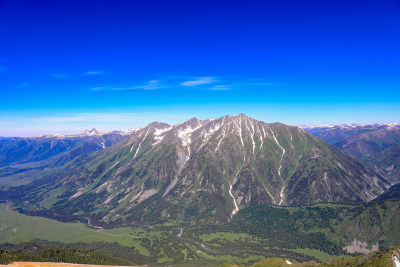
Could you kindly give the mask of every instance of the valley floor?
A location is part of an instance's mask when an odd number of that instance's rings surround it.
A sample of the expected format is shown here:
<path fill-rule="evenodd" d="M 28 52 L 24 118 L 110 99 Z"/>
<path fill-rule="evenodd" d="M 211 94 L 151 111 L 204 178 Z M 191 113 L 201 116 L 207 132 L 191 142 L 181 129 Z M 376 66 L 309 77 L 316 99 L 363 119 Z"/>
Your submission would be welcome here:
<path fill-rule="evenodd" d="M 362 205 L 344 205 L 322 204 L 306 207 L 280 207 L 268 205 L 244 209 L 239 211 L 228 224 L 218 225 L 187 225 L 171 222 L 163 225 L 124 227 L 110 229 L 90 227 L 84 223 L 65 223 L 37 216 L 27 216 L 16 211 L 12 203 L 0 204 L 0 249 L 15 250 L 27 249 L 34 250 L 38 249 L 71 248 L 82 249 L 106 254 L 123 259 L 138 265 L 160 266 L 164 265 L 183 266 L 218 266 L 225 262 L 249 265 L 270 257 L 284 258 L 292 262 L 327 261 L 350 256 L 342 249 L 357 237 L 359 241 L 365 233 L 371 240 L 362 240 L 368 244 L 364 248 L 372 249 L 371 245 L 379 241 L 380 247 L 398 245 L 399 226 L 396 222 L 400 219 L 398 202 L 384 202 L 376 204 Z M 372 217 L 382 228 L 368 228 Z M 385 243 L 382 239 L 385 235 Z"/>

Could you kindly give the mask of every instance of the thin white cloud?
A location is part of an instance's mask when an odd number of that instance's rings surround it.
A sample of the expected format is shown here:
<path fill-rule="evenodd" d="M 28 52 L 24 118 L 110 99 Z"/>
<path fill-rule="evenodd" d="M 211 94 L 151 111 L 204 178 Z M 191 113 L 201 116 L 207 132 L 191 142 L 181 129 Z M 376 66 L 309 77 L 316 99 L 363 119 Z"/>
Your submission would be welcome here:
<path fill-rule="evenodd" d="M 92 88 L 93 91 L 97 91 L 102 90 L 111 91 L 130 90 L 154 90 L 162 88 L 170 87 L 170 85 L 167 85 L 163 84 L 157 80 L 151 80 L 147 82 L 139 85 L 131 86 L 117 86 L 113 85 L 99 86 Z"/>
<path fill-rule="evenodd" d="M 105 73 L 101 71 L 88 71 L 83 74 L 85 75 L 89 75 L 87 76 L 96 75 L 101 75 Z"/>
<path fill-rule="evenodd" d="M 257 88 L 258 89 L 276 84 L 260 80 L 238 79 L 237 78 L 233 80 L 228 77 L 201 77 L 191 80 L 187 77 L 181 76 L 165 76 L 158 79 L 153 79 L 143 83 L 132 86 L 120 85 L 121 84 L 113 85 L 108 85 L 98 86 L 91 89 L 95 91 L 103 90 L 108 91 L 137 90 L 155 90 L 165 88 L 169 88 L 173 89 L 178 90 L 183 87 L 187 87 L 200 88 L 204 90 L 224 91 L 237 89 L 236 90 L 244 89 L 248 90 Z"/>
<path fill-rule="evenodd" d="M 210 90 L 221 91 L 230 90 L 231 88 L 230 86 L 226 85 L 218 85 L 214 86 L 208 89 Z"/>
<path fill-rule="evenodd" d="M 128 88 L 126 89 L 138 89 L 149 90 L 153 90 L 162 88 L 167 87 L 166 85 L 162 85 L 158 80 L 150 80 L 145 84 Z"/>
<path fill-rule="evenodd" d="M 215 78 L 216 77 L 201 77 L 194 80 L 186 81 L 181 83 L 180 85 L 189 87 L 203 85 L 217 82 Z"/>

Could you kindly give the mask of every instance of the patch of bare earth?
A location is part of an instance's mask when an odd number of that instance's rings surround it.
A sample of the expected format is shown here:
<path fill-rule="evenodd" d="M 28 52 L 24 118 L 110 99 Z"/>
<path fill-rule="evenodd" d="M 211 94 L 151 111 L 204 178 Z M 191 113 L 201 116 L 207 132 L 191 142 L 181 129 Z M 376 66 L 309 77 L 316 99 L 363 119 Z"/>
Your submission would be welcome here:
<path fill-rule="evenodd" d="M 121 266 L 101 265 L 80 264 L 64 263 L 43 262 L 13 262 L 12 264 L 8 265 L 0 265 L 0 267 L 80 267 L 78 266 L 87 267 L 123 267 Z M 131 267 L 135 267 L 135 266 L 131 266 Z M 138 266 L 136 266 L 136 267 L 140 267 Z"/>

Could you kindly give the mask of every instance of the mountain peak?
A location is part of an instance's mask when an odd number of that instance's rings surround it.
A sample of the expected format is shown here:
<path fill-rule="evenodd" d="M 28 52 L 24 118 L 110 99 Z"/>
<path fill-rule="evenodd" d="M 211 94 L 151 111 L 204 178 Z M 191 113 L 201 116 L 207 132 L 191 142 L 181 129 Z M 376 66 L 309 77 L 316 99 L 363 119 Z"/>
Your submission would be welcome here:
<path fill-rule="evenodd" d="M 98 130 L 94 128 L 92 128 L 87 130 L 86 130 L 80 133 L 79 133 L 72 135 L 69 136 L 94 136 L 107 134 L 112 132 L 110 131 L 102 130 Z"/>
<path fill-rule="evenodd" d="M 231 115 L 227 115 L 221 118 L 239 119 L 254 119 L 242 113 L 239 114 Z"/>
<path fill-rule="evenodd" d="M 190 127 L 194 128 L 194 126 L 198 124 L 199 120 L 195 117 L 192 118 L 180 124 L 181 127 L 183 128 Z"/>
<path fill-rule="evenodd" d="M 163 122 L 155 121 L 151 123 L 147 126 L 142 129 L 147 128 L 151 128 L 162 129 L 172 127 L 168 124 Z"/>

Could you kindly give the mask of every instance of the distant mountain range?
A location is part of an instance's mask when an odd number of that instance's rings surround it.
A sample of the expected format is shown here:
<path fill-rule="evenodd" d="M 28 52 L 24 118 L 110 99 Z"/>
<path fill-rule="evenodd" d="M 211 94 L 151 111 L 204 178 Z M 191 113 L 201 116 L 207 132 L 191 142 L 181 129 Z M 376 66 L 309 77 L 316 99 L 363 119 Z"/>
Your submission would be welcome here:
<path fill-rule="evenodd" d="M 389 176 L 391 181 L 396 183 L 400 178 L 400 123 L 395 123 L 391 124 L 357 125 L 353 124 L 321 126 L 303 127 L 304 130 L 314 135 L 344 151 L 378 167 Z"/>
<path fill-rule="evenodd" d="M 310 126 L 299 126 L 304 130 L 316 136 L 333 145 L 339 142 L 362 133 L 374 131 L 387 128 L 400 128 L 400 123 L 395 123 L 387 124 L 378 123 L 374 124 L 369 124 L 365 125 L 361 124 L 338 124 Z"/>
<path fill-rule="evenodd" d="M 67 156 L 70 154 L 57 153 L 57 159 L 44 178 L 20 187 L 13 187 L 6 191 L 7 197 L 16 201 L 27 201 L 33 204 L 31 209 L 44 214 L 57 214 L 66 218 L 79 218 L 79 214 L 91 214 L 92 219 L 100 223 L 124 224 L 129 223 L 161 222 L 173 219 L 191 222 L 226 222 L 242 208 L 264 204 L 287 205 L 305 205 L 321 202 L 352 203 L 369 201 L 381 195 L 392 184 L 381 171 L 347 154 L 299 128 L 277 123 L 264 123 L 241 114 L 202 121 L 195 118 L 173 126 L 164 123 L 154 122 L 118 142 L 113 133 L 108 137 L 117 142 L 108 142 L 104 135 L 94 135 L 102 140 L 86 138 L 84 142 L 96 144 L 95 153 L 81 153 L 77 156 Z M 46 149 L 30 149 L 31 153 L 12 153 L 0 162 L 14 162 L 36 157 L 42 159 L 49 158 L 49 151 L 56 151 L 53 137 L 40 137 Z M 5 143 L 1 147 L 7 151 L 6 144 L 14 142 L 28 142 L 16 139 Z M 62 159 L 63 164 L 56 164 Z M 110 147 L 103 149 L 107 143 Z M 63 149 L 69 152 L 73 149 Z"/>
<path fill-rule="evenodd" d="M 3 142 L 15 139 L 19 138 L 17 137 L 1 137 L 0 135 L 0 143 Z"/>
<path fill-rule="evenodd" d="M 61 135 L 57 134 L 23 138 L 4 138 L 0 145 L 0 185 L 5 186 L 23 184 L 42 178 L 47 172 L 51 172 L 53 167 L 60 166 L 72 160 L 77 157 L 95 152 L 117 143 L 136 130 L 134 129 L 123 131 L 99 131 L 95 129 L 91 129 L 81 133 L 70 135 Z"/>

